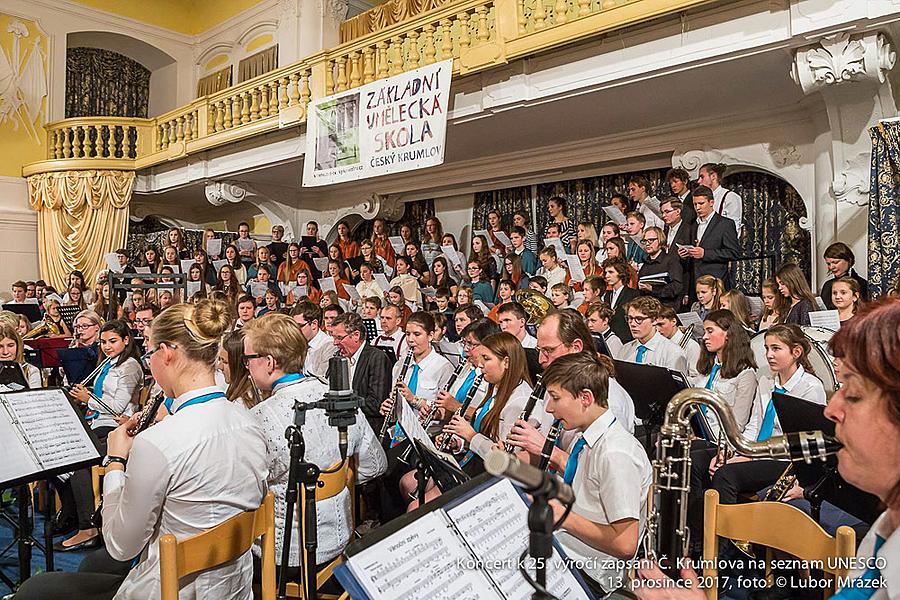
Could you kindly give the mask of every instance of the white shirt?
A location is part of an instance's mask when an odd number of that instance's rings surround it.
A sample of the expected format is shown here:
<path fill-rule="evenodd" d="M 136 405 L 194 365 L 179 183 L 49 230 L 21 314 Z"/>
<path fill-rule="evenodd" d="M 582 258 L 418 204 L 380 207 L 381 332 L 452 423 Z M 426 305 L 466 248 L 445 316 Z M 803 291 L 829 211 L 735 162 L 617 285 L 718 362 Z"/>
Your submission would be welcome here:
<path fill-rule="evenodd" d="M 39 369 L 29 363 L 21 363 L 23 374 L 30 389 L 38 389 L 43 387 L 43 383 L 41 373 Z"/>
<path fill-rule="evenodd" d="M 333 338 L 320 328 L 316 334 L 312 339 L 308 340 L 308 346 L 310 350 L 319 348 L 324 345 L 333 346 Z"/>
<path fill-rule="evenodd" d="M 607 403 L 609 410 L 616 418 L 618 423 L 627 431 L 632 434 L 634 433 L 635 421 L 635 412 L 633 400 L 628 392 L 617 382 L 615 378 L 609 378 L 609 387 Z"/>
<path fill-rule="evenodd" d="M 775 387 L 782 387 L 787 391 L 788 395 L 810 401 L 824 406 L 826 402 L 826 396 L 823 384 L 816 376 L 805 371 L 802 366 L 798 366 L 797 370 L 786 383 L 782 386 L 777 375 L 772 377 L 764 376 L 760 378 L 752 407 L 749 421 L 743 431 L 743 436 L 752 441 L 756 440 Z M 783 433 L 776 413 L 772 436 L 778 436 Z"/>
<path fill-rule="evenodd" d="M 696 240 L 701 242 L 703 237 L 711 219 L 713 213 L 710 213 L 705 220 L 697 216 L 697 223 Z"/>
<path fill-rule="evenodd" d="M 355 369 L 358 364 L 361 357 L 363 351 L 366 346 L 367 342 L 363 342 L 359 347 L 355 353 L 350 357 L 349 362 L 349 379 L 352 383 L 354 377 Z"/>
<path fill-rule="evenodd" d="M 389 283 L 390 287 L 399 286 L 403 292 L 405 300 L 415 302 L 416 305 L 421 306 L 423 304 L 418 281 L 415 277 L 407 273 L 403 275 L 397 274 Z"/>
<path fill-rule="evenodd" d="M 623 289 L 625 289 L 625 285 L 623 285 L 618 288 L 611 291 L 612 294 L 610 300 L 610 306 L 612 309 L 616 309 L 618 305 L 618 300 L 621 295 Z"/>
<path fill-rule="evenodd" d="M 749 418 L 757 387 L 756 369 L 746 368 L 732 378 L 723 378 L 720 370 L 714 379 L 711 390 L 719 395 L 726 403 L 730 407 L 738 427 L 743 429 Z M 706 410 L 705 415 L 712 434 L 717 438 L 719 434 L 719 422 L 713 410 Z M 692 381 L 695 387 L 705 388 L 710 375 L 700 375 Z"/>
<path fill-rule="evenodd" d="M 337 350 L 333 343 L 333 337 L 324 334 L 325 343 L 319 343 L 314 347 L 310 345 L 304 365 L 304 371 L 309 374 L 324 378 L 326 375 L 330 358 L 334 355 Z M 324 332 L 320 330 L 313 340 L 320 337 L 318 336 Z"/>
<path fill-rule="evenodd" d="M 676 224 L 669 226 L 669 230 L 666 235 L 667 243 L 667 247 L 671 248 L 675 247 L 675 239 L 677 235 L 681 225 L 684 222 L 680 219 Z"/>
<path fill-rule="evenodd" d="M 685 373 L 687 372 L 687 361 L 684 351 L 676 344 L 662 335 L 658 331 L 643 345 L 649 349 L 644 353 L 642 364 L 646 364 L 663 367 Z M 639 340 L 635 339 L 623 345 L 620 360 L 637 363 L 638 348 L 642 345 Z"/>
<path fill-rule="evenodd" d="M 115 599 L 148 599 L 160 597 L 159 574 L 159 537 L 170 532 L 180 541 L 213 527 L 242 512 L 258 509 L 265 495 L 267 470 L 263 435 L 257 423 L 247 417 L 247 411 L 224 397 L 180 408 L 188 400 L 220 390 L 216 386 L 189 391 L 174 400 L 173 414 L 136 436 L 128 461 L 127 471 L 109 470 L 103 480 L 103 536 L 107 550 L 115 560 L 127 561 L 140 554 L 140 563 L 130 571 L 116 594 Z M 249 551 L 239 559 L 180 580 L 180 598 L 251 599 L 252 559 Z"/>
<path fill-rule="evenodd" d="M 697 365 L 701 352 L 700 344 L 691 336 L 685 343 L 684 340 L 686 333 L 679 330 L 670 340 L 680 346 L 684 343 L 683 350 L 685 354 L 687 362 L 687 374 L 689 378 L 696 378 L 700 375 L 697 369 Z"/>
<path fill-rule="evenodd" d="M 620 339 L 609 327 L 606 331 L 600 334 L 604 340 L 613 359 L 621 359 L 621 353 L 624 346 Z"/>
<path fill-rule="evenodd" d="M 140 390 L 143 384 L 143 369 L 135 358 L 128 358 L 121 365 L 111 367 L 102 383 L 102 391 L 101 400 L 118 415 L 131 416 L 136 408 Z M 88 408 L 99 412 L 99 416 L 90 422 L 92 430 L 99 427 L 117 427 L 118 423 L 114 420 L 114 415 L 109 413 L 91 398 L 88 403 Z M 120 359 L 116 357 L 111 361 L 114 365 Z"/>
<path fill-rule="evenodd" d="M 638 540 L 643 534 L 646 520 L 648 491 L 652 481 L 652 468 L 645 452 L 636 438 L 625 430 L 611 412 L 607 411 L 587 428 L 583 434 L 586 444 L 579 457 L 578 465 L 572 485 L 576 499 L 572 512 L 595 523 L 608 524 L 624 519 L 634 519 L 639 521 Z M 608 584 L 624 574 L 617 566 L 624 563 L 574 537 L 563 527 L 557 534 L 558 539 L 573 560 L 584 562 L 584 571 L 601 585 L 606 592 L 616 589 Z"/>
<path fill-rule="evenodd" d="M 664 226 L 664 222 L 658 214 L 652 209 L 655 208 L 658 212 L 660 204 L 658 199 L 654 196 L 649 196 L 639 203 L 638 208 L 639 212 L 645 217 L 645 229 L 649 227 L 659 227 L 661 230 Z"/>
<path fill-rule="evenodd" d="M 737 193 L 720 186 L 713 191 L 714 212 L 718 213 L 722 216 L 732 219 L 735 222 L 737 234 L 740 235 L 742 224 L 742 198 Z"/>
<path fill-rule="evenodd" d="M 547 290 L 549 291 L 553 285 L 560 283 L 565 283 L 565 279 L 567 274 L 566 270 L 557 264 L 555 268 L 549 271 L 542 267 L 538 268 L 536 275 L 544 276 L 547 280 Z"/>
<path fill-rule="evenodd" d="M 405 333 L 399 328 L 392 334 L 385 334 L 383 331 L 374 342 L 374 347 L 388 347 L 393 349 L 398 362 L 402 361 L 404 357 L 406 344 L 405 343 Z"/>
<path fill-rule="evenodd" d="M 430 402 L 436 398 L 438 391 L 444 387 L 454 370 L 452 364 L 440 354 L 432 349 L 429 353 L 418 362 L 413 358 L 403 380 L 408 385 L 412 377 L 415 365 L 419 365 L 419 370 L 416 388 L 414 392 L 415 396 Z M 394 366 L 392 372 L 392 381 L 397 381 L 400 377 L 405 357 L 401 357 Z"/>
<path fill-rule="evenodd" d="M 900 596 L 900 532 L 900 528 L 893 528 L 890 517 L 886 511 L 878 517 L 858 547 L 856 556 L 862 558 L 869 558 L 877 555 L 874 550 L 876 534 L 885 540 L 877 554 L 878 559 L 883 558 L 884 566 L 880 568 L 884 584 L 876 590 L 869 600 L 897 600 Z M 859 577 L 873 564 L 868 562 L 861 568 L 851 569 L 848 575 L 848 581 Z"/>
<path fill-rule="evenodd" d="M 520 342 L 523 348 L 537 348 L 537 341 L 535 337 L 526 332 L 523 338 Z"/>
<path fill-rule="evenodd" d="M 290 463 L 290 450 L 284 432 L 294 421 L 294 400 L 306 403 L 320 401 L 328 389 L 328 385 L 317 379 L 308 377 L 301 380 L 277 385 L 272 396 L 251 409 L 250 413 L 259 424 L 264 434 L 268 472 L 267 483 L 275 498 L 275 535 L 276 557 L 280 557 L 285 524 L 287 480 Z M 335 496 L 316 503 L 318 544 L 316 555 L 316 564 L 322 564 L 340 554 L 351 539 L 353 520 L 349 490 L 345 488 Z M 358 409 L 355 424 L 348 428 L 348 456 L 358 456 L 357 481 L 362 483 L 384 473 L 387 468 L 387 459 L 379 442 L 362 412 Z M 308 410 L 302 432 L 306 445 L 305 460 L 325 469 L 339 463 L 338 430 L 329 425 L 324 410 Z M 297 518 L 294 516 L 289 565 L 300 566 L 301 545 Z"/>
<path fill-rule="evenodd" d="M 484 459 L 495 443 L 506 439 L 515 423 L 521 415 L 532 393 L 532 388 L 526 381 L 521 381 L 511 394 L 505 405 L 500 412 L 498 427 L 498 438 L 494 440 L 481 433 L 476 433 L 469 445 L 470 449 L 479 456 Z M 536 426 L 545 436 L 554 418 L 544 410 L 544 400 L 540 397 L 536 402 L 528 421 Z M 488 411 L 493 410 L 493 406 Z"/>

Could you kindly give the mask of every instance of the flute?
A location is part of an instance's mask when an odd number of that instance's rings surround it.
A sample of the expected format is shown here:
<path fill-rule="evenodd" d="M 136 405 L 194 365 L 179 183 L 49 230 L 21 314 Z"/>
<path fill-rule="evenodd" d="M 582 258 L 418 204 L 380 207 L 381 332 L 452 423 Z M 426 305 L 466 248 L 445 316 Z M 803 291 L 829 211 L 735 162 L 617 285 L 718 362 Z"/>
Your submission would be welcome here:
<path fill-rule="evenodd" d="M 562 429 L 560 419 L 553 420 L 553 422 L 549 430 L 541 452 L 541 458 L 538 469 L 544 471 L 548 469 L 553 449 Z"/>
<path fill-rule="evenodd" d="M 467 361 L 463 360 L 456 368 L 441 391 L 445 392 L 449 392 L 467 365 Z M 437 412 L 439 409 L 435 400 L 425 418 L 422 420 L 423 428 L 427 430 L 436 416 Z"/>
<path fill-rule="evenodd" d="M 378 438 L 386 442 L 385 438 L 389 431 L 390 426 L 395 424 L 398 419 L 390 419 L 395 414 L 399 402 L 402 401 L 399 390 L 399 384 L 404 381 L 413 358 L 413 351 L 410 349 L 404 359 L 398 379 L 391 393 L 394 398 L 394 402 L 389 413 L 385 416 L 383 424 Z"/>
<path fill-rule="evenodd" d="M 531 415 L 538 400 L 542 398 L 545 392 L 545 386 L 542 380 L 542 374 L 538 374 L 536 380 L 536 384 L 522 412 L 518 419 L 527 422 Z M 504 441 L 504 449 L 506 452 L 511 454 L 515 452 L 517 448 L 508 441 Z"/>
<path fill-rule="evenodd" d="M 479 374 L 475 378 L 472 385 L 467 394 L 461 406 L 454 414 L 464 418 L 465 413 L 470 405 L 483 379 L 483 375 Z M 452 438 L 455 437 L 451 434 L 445 434 L 439 449 L 441 452 L 445 452 L 449 450 Z"/>

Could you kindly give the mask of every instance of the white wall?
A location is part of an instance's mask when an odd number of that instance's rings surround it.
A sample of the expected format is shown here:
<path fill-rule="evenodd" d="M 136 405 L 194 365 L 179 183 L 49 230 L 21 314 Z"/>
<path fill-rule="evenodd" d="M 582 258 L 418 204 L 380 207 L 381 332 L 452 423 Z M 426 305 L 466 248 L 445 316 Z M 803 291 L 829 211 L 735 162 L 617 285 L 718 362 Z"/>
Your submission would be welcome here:
<path fill-rule="evenodd" d="M 9 291 L 12 283 L 17 280 L 33 280 L 39 277 L 37 242 L 37 214 L 27 206 L 27 183 L 23 178 L 0 177 L 0 223 L 3 229 L 3 240 L 0 246 L 0 293 Z"/>

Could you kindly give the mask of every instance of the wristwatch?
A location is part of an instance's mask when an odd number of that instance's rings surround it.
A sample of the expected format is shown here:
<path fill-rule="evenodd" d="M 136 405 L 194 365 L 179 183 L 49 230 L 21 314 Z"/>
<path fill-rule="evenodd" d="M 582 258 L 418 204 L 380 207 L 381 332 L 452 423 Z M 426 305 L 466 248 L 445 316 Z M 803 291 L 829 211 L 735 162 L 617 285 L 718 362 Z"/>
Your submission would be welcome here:
<path fill-rule="evenodd" d="M 104 468 L 108 467 L 112 463 L 120 463 L 124 468 L 127 464 L 127 459 L 122 457 L 116 456 L 112 456 L 108 455 L 103 459 L 102 465 Z"/>

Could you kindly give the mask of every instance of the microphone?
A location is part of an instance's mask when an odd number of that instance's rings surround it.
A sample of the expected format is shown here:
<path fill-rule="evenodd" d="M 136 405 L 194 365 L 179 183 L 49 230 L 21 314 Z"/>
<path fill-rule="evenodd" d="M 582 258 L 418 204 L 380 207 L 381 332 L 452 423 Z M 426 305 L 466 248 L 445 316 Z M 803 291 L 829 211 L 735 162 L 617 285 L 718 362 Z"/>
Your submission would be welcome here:
<path fill-rule="evenodd" d="M 491 450 L 484 462 L 485 470 L 493 475 L 506 477 L 518 483 L 529 493 L 536 496 L 540 495 L 550 499 L 555 498 L 567 505 L 575 502 L 574 490 L 553 475 L 522 462 L 512 455 L 500 450 Z"/>
<path fill-rule="evenodd" d="M 336 354 L 329 359 L 329 390 L 320 402 L 316 403 L 317 408 L 324 409 L 330 425 L 338 428 L 339 436 L 339 447 L 342 460 L 346 458 L 348 446 L 348 427 L 356 423 L 357 412 L 363 405 L 365 400 L 351 389 L 349 373 L 349 359 Z"/>

